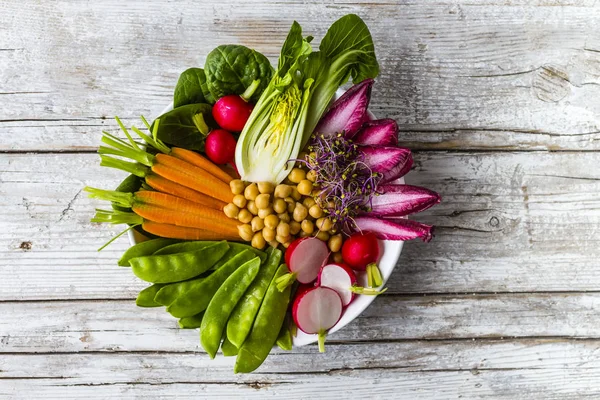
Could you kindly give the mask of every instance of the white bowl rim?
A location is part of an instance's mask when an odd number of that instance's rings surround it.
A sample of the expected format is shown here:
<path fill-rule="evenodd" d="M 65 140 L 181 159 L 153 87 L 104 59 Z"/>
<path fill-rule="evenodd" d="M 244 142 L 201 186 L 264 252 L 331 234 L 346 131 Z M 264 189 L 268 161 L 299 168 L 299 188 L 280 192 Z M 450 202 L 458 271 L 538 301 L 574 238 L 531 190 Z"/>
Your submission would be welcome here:
<path fill-rule="evenodd" d="M 400 241 L 380 240 L 380 255 L 378 263 L 383 279 L 385 285 L 396 266 L 400 257 L 404 242 Z M 328 331 L 328 335 L 332 334 L 341 329 L 351 322 L 356 318 L 374 301 L 376 296 L 361 295 L 357 295 L 353 301 L 345 308 L 342 316 L 335 326 Z M 299 347 L 317 342 L 317 334 L 307 334 L 298 329 L 296 337 L 293 338 L 293 345 Z M 146 239 L 148 239 L 133 229 L 128 232 L 129 242 L 133 245 Z M 366 278 L 363 273 L 358 278 L 360 286 L 367 286 Z M 159 115 L 161 115 L 173 109 L 172 101 Z M 339 98 L 345 91 L 341 89 L 337 90 L 335 98 Z M 405 179 L 400 177 L 395 183 L 403 184 Z M 375 116 L 369 111 L 371 118 L 375 120 Z"/>

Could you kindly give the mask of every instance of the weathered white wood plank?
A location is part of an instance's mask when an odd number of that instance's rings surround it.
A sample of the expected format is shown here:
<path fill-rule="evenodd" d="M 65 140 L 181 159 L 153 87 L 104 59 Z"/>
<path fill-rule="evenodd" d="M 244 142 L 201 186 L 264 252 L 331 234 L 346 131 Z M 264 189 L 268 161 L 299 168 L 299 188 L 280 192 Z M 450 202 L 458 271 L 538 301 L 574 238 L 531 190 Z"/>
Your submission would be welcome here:
<path fill-rule="evenodd" d="M 130 395 L 175 396 L 235 395 L 254 398 L 273 396 L 280 398 L 303 398 L 318 393 L 319 398 L 339 398 L 340 389 L 351 391 L 354 397 L 421 398 L 491 397 L 497 399 L 560 399 L 571 396 L 598 395 L 599 389 L 595 383 L 600 376 L 597 354 L 598 341 L 523 340 L 507 343 L 502 341 L 379 343 L 344 345 L 329 344 L 326 354 L 320 355 L 310 349 L 300 348 L 291 353 L 274 352 L 255 374 L 235 375 L 231 372 L 234 359 L 219 356 L 213 361 L 204 355 L 181 353 L 154 354 L 150 353 L 25 355 L 15 354 L 2 355 L 0 395 L 23 399 L 22 393 L 69 398 L 79 396 L 101 397 Z"/>
<path fill-rule="evenodd" d="M 597 321 L 600 317 L 600 294 L 583 294 L 579 293 L 549 294 L 530 294 L 476 295 L 443 296 L 439 295 L 410 297 L 406 296 L 382 295 L 359 317 L 343 329 L 331 335 L 328 339 L 333 342 L 362 341 L 374 341 L 532 337 L 565 337 L 600 338 Z M 0 352 L 27 353 L 105 351 L 200 351 L 197 331 L 177 329 L 176 320 L 161 308 L 139 309 L 132 300 L 98 301 L 81 301 L 48 302 L 0 302 Z M 317 352 L 316 346 L 310 345 L 312 351 Z"/>
<path fill-rule="evenodd" d="M 396 118 L 403 129 L 402 141 L 416 148 L 553 149 L 599 149 L 599 104 L 592 100 L 600 95 L 600 36 L 596 33 L 600 20 L 600 9 L 591 1 L 470 1 L 386 1 L 376 2 L 260 1 L 180 2 L 108 1 L 85 3 L 65 1 L 27 2 L 8 0 L 0 5 L 0 105 L 0 150 L 75 150 L 96 148 L 102 126 L 115 127 L 114 122 L 104 120 L 116 114 L 131 120 L 141 114 L 153 116 L 168 104 L 179 72 L 188 67 L 200 65 L 209 51 L 221 43 L 239 43 L 253 47 L 275 59 L 292 20 L 298 18 L 306 32 L 320 37 L 333 20 L 348 12 L 358 13 L 367 21 L 374 36 L 382 72 L 374 92 L 373 110 L 377 115 Z"/>
<path fill-rule="evenodd" d="M 600 285 L 599 261 L 600 177 L 597 167 L 600 157 L 598 153 L 473 154 L 467 153 L 418 153 L 415 171 L 408 175 L 408 182 L 429 187 L 442 193 L 444 202 L 417 219 L 437 225 L 437 235 L 431 243 L 408 242 L 390 284 L 390 292 L 394 293 L 597 290 Z M 88 199 L 81 189 L 86 185 L 107 188 L 116 187 L 120 173 L 98 166 L 97 156 L 93 154 L 38 155 L 20 154 L 0 156 L 0 300 L 91 298 L 132 298 L 144 285 L 125 268 L 116 267 L 115 262 L 128 245 L 126 238 L 120 239 L 99 254 L 96 249 L 122 228 L 89 223 L 94 207 L 107 205 Z"/>

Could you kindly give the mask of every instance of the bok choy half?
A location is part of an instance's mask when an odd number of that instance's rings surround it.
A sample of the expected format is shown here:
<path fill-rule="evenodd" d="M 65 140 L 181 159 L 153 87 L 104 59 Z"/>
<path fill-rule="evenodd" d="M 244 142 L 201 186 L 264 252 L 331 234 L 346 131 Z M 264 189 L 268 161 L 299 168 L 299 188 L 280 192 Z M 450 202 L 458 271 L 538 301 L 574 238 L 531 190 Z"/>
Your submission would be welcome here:
<path fill-rule="evenodd" d="M 336 21 L 327 32 L 319 47 L 319 51 L 313 52 L 310 44 L 312 37 L 303 38 L 300 24 L 294 22 L 281 50 L 277 71 L 259 99 L 241 134 L 236 147 L 235 162 L 242 179 L 246 181 L 281 183 L 289 173 L 300 151 L 308 141 L 320 118 L 327 108 L 337 89 L 351 78 L 355 84 L 378 75 L 379 69 L 370 32 L 362 19 L 354 14 L 349 14 Z"/>

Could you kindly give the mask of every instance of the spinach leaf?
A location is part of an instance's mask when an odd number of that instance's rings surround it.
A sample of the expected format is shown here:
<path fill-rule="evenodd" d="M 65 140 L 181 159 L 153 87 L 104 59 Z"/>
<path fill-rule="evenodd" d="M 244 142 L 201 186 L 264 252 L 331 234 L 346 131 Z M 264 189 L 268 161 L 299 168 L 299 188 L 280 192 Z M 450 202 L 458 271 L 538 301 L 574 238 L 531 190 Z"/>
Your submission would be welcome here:
<path fill-rule="evenodd" d="M 205 64 L 205 71 L 208 88 L 214 99 L 218 99 L 226 95 L 233 94 L 241 94 L 251 85 L 254 80 L 260 79 L 260 85 L 249 100 L 255 102 L 260 96 L 269 83 L 273 74 L 273 69 L 270 64 L 268 59 L 260 53 L 241 45 L 223 45 L 216 48 L 208 54 Z"/>
<path fill-rule="evenodd" d="M 208 89 L 205 72 L 200 68 L 190 68 L 181 73 L 174 91 L 174 107 L 176 108 L 183 105 L 201 103 L 207 103 L 214 104 L 215 100 Z"/>
<path fill-rule="evenodd" d="M 158 128 L 157 138 L 168 144 L 193 150 L 198 150 L 203 151 L 207 132 L 201 132 L 201 118 L 209 127 L 216 128 L 217 126 L 211 114 L 212 107 L 208 104 L 203 103 L 191 104 L 178 107 L 158 117 L 160 121 Z"/>

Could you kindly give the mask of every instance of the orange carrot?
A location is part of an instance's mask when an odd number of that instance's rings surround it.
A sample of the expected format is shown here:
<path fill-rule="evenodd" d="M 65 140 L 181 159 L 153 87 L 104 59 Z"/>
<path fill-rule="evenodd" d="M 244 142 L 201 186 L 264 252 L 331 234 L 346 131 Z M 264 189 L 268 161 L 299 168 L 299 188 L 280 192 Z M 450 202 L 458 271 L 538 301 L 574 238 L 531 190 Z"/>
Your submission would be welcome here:
<path fill-rule="evenodd" d="M 222 210 L 226 203 L 192 189 L 179 184 L 155 174 L 148 174 L 145 179 L 147 184 L 155 190 L 185 199 L 219 210 Z"/>
<path fill-rule="evenodd" d="M 170 210 L 154 205 L 142 204 L 133 204 L 132 211 L 145 219 L 156 222 L 206 230 L 225 235 L 237 235 L 238 231 L 237 227 L 240 223 L 227 217 L 223 213 L 219 213 L 223 219 L 215 219 L 210 216 L 195 214 L 189 212 Z"/>
<path fill-rule="evenodd" d="M 209 218 L 219 220 L 230 220 L 223 212 L 222 210 L 216 210 L 207 206 L 196 203 L 192 201 L 174 196 L 169 194 L 152 191 L 144 191 L 140 192 L 136 192 L 134 196 L 136 202 L 144 204 L 151 205 L 171 210 L 200 215 Z"/>
<path fill-rule="evenodd" d="M 142 227 L 144 230 L 152 234 L 162 237 L 186 240 L 222 240 L 239 241 L 240 239 L 239 235 L 232 235 L 203 230 L 195 228 L 185 227 L 175 225 L 159 223 L 151 221 L 144 221 Z"/>
<path fill-rule="evenodd" d="M 204 170 L 189 163 L 168 155 L 162 154 L 157 154 L 155 159 L 156 161 L 151 168 L 153 172 L 165 178 L 187 187 L 191 188 L 207 195 L 228 203 L 233 200 L 233 195 L 228 184 L 225 183 Z"/>
<path fill-rule="evenodd" d="M 197 153 L 186 149 L 174 147 L 171 151 L 171 155 L 179 159 L 187 162 L 208 172 L 212 175 L 218 178 L 228 185 L 233 178 L 231 176 L 209 160 Z"/>

